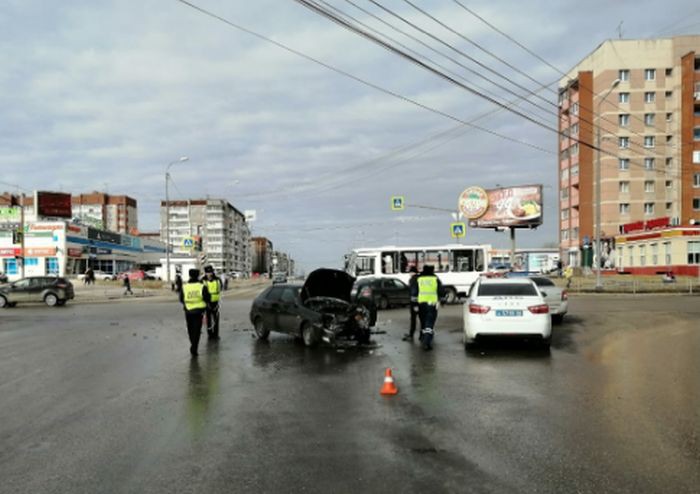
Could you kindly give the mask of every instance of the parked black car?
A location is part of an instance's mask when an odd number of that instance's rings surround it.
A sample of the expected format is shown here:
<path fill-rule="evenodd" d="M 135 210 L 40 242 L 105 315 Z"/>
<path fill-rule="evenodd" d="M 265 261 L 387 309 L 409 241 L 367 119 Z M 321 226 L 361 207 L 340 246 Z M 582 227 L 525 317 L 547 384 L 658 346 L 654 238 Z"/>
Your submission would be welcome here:
<path fill-rule="evenodd" d="M 293 335 L 303 339 L 306 346 L 315 346 L 322 340 L 332 344 L 339 339 L 354 340 L 364 345 L 370 341 L 370 314 L 365 306 L 351 300 L 351 292 L 355 279 L 343 271 L 328 269 L 319 269 L 309 274 L 303 286 L 288 284 L 277 284 L 267 289 L 256 298 L 251 307 L 250 318 L 259 339 L 267 339 L 271 330 Z"/>
<path fill-rule="evenodd" d="M 393 306 L 405 306 L 410 304 L 410 291 L 409 286 L 400 280 L 395 278 L 363 278 L 356 281 L 352 294 L 354 298 L 361 293 L 367 293 L 367 288 L 371 289 L 371 296 L 374 302 L 379 309 L 383 310 Z"/>
<path fill-rule="evenodd" d="M 65 304 L 69 300 L 74 298 L 74 291 L 72 283 L 65 278 L 52 276 L 45 276 L 43 277 L 30 277 L 21 279 L 9 284 L 0 286 L 0 308 L 13 307 L 18 303 L 31 302 L 43 302 L 50 306 L 60 306 Z"/>

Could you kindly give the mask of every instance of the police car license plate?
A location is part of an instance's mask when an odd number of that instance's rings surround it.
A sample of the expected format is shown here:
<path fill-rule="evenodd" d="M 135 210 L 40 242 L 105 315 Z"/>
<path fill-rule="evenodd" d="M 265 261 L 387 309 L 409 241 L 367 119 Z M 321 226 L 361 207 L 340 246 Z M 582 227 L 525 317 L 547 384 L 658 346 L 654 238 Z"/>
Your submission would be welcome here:
<path fill-rule="evenodd" d="M 499 317 L 520 317 L 524 314 L 522 310 L 496 310 L 496 316 Z"/>

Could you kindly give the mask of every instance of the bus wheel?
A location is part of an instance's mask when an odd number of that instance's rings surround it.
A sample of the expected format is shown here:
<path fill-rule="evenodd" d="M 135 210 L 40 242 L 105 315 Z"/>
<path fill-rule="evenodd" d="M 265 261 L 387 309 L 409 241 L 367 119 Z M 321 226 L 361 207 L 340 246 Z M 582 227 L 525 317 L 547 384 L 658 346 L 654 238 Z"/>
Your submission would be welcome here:
<path fill-rule="evenodd" d="M 451 287 L 447 287 L 445 290 L 446 296 L 445 294 L 445 299 L 447 304 L 454 304 L 457 300 L 457 293 L 455 289 Z"/>

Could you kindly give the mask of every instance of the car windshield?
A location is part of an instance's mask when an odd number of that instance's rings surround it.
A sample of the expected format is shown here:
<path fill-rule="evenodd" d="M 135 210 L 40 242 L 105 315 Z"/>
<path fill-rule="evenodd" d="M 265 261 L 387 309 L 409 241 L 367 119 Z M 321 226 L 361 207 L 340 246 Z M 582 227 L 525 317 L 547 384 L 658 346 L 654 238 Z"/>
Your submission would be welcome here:
<path fill-rule="evenodd" d="M 490 283 L 480 285 L 478 292 L 478 296 L 536 296 L 537 292 L 534 285 L 529 283 Z"/>

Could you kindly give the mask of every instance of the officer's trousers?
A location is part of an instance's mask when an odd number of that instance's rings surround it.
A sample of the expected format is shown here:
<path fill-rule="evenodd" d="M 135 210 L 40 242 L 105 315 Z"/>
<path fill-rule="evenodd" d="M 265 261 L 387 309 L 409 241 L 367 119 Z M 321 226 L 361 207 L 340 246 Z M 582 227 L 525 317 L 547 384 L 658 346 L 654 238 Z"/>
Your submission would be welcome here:
<path fill-rule="evenodd" d="M 209 337 L 219 338 L 219 326 L 220 314 L 219 310 L 220 308 L 218 300 L 217 302 L 211 302 L 206 310 L 207 322 L 207 329 Z"/>
<path fill-rule="evenodd" d="M 204 309 L 197 309 L 190 311 L 185 311 L 185 315 L 188 334 L 191 346 L 190 350 L 193 355 L 197 353 L 198 346 L 201 334 L 201 331 L 203 323 Z"/>

